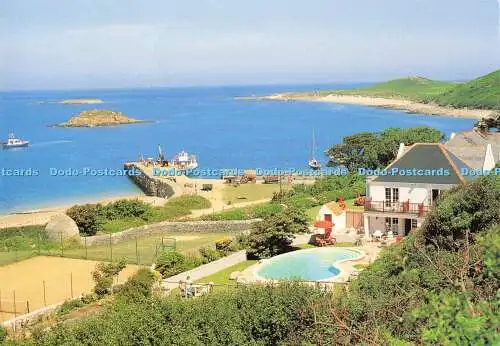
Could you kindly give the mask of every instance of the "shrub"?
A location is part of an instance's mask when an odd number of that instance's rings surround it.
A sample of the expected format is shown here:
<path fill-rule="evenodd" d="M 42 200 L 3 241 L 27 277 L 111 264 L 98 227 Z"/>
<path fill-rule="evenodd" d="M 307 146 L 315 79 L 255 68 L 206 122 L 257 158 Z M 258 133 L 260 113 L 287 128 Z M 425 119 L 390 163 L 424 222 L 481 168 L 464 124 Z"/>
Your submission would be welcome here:
<path fill-rule="evenodd" d="M 136 302 L 140 300 L 151 296 L 152 288 L 153 285 L 156 280 L 154 273 L 149 269 L 141 268 L 121 286 L 119 296 L 131 301 L 135 301 Z"/>
<path fill-rule="evenodd" d="M 155 265 L 155 270 L 161 273 L 164 278 L 172 276 L 180 273 L 184 271 L 186 259 L 184 255 L 176 251 L 169 251 L 167 252 L 163 252 L 157 259 Z"/>
<path fill-rule="evenodd" d="M 106 263 L 102 262 L 97 265 L 95 270 L 92 272 L 92 276 L 95 283 L 94 293 L 101 297 L 105 295 L 110 293 L 113 284 L 113 280 L 119 273 L 119 272 L 125 268 L 125 263 L 123 260 L 117 263 Z"/>
<path fill-rule="evenodd" d="M 4 342 L 7 338 L 8 334 L 7 329 L 0 325 L 0 343 Z"/>
<path fill-rule="evenodd" d="M 221 254 L 219 251 L 208 246 L 206 246 L 201 248 L 200 247 L 199 251 L 203 259 L 204 264 L 209 263 L 218 259 L 221 258 Z"/>
<path fill-rule="evenodd" d="M 104 206 L 100 209 L 101 216 L 106 220 L 110 221 L 125 218 L 132 218 L 136 217 L 146 219 L 148 215 L 151 211 L 152 207 L 144 202 L 137 199 L 123 199 L 110 203 Z"/>
<path fill-rule="evenodd" d="M 249 236 L 248 253 L 251 257 L 266 258 L 285 252 L 289 250 L 295 234 L 306 232 L 308 231 L 308 218 L 302 209 L 287 208 L 284 212 L 267 218 L 253 226 L 253 228 Z"/>
<path fill-rule="evenodd" d="M 232 220 L 245 220 L 249 218 L 248 215 L 243 208 L 233 208 L 235 209 L 226 210 L 218 213 L 205 215 L 200 218 L 203 220 L 213 221 Z"/>
<path fill-rule="evenodd" d="M 90 294 L 86 294 L 81 297 L 81 301 L 85 304 L 90 304 L 99 300 L 99 296 L 97 294 L 93 293 L 88 293 Z"/>
<path fill-rule="evenodd" d="M 475 235 L 482 233 L 492 225 L 500 223 L 500 176 L 491 175 L 477 179 L 463 186 L 459 186 L 447 192 L 438 200 L 437 204 L 430 212 L 422 226 L 423 234 L 428 243 L 435 244 L 441 247 L 452 248 L 460 247 L 466 236 L 466 231 L 470 232 L 470 240 L 473 241 Z"/>
<path fill-rule="evenodd" d="M 224 238 L 216 241 L 215 244 L 215 249 L 224 255 L 229 253 L 235 251 L 236 248 L 234 242 L 233 244 L 233 239 L 228 237 L 229 238 Z"/>
<path fill-rule="evenodd" d="M 95 235 L 99 231 L 102 229 L 103 219 L 101 218 L 100 211 L 102 207 L 100 204 L 85 204 L 83 205 L 76 205 L 67 210 L 66 214 L 75 221 L 81 234 L 89 236 Z"/>
<path fill-rule="evenodd" d="M 82 307 L 85 305 L 83 301 L 79 298 L 78 298 L 70 300 L 66 300 L 56 311 L 57 314 L 67 314 L 71 311 L 78 308 Z"/>

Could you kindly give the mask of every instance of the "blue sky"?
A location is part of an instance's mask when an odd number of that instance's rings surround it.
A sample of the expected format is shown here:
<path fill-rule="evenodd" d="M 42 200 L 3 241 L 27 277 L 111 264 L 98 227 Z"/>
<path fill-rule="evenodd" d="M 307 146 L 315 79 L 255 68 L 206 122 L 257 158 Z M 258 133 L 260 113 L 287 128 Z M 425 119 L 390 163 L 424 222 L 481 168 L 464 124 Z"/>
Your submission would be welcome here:
<path fill-rule="evenodd" d="M 423 75 L 438 79 L 469 79 L 500 67 L 499 0 L 251 0 L 42 0 L 16 0 L 0 2 L 0 90 L 19 89 L 99 88 L 174 85 L 268 84 L 273 83 L 312 83 L 383 80 L 408 75 Z"/>

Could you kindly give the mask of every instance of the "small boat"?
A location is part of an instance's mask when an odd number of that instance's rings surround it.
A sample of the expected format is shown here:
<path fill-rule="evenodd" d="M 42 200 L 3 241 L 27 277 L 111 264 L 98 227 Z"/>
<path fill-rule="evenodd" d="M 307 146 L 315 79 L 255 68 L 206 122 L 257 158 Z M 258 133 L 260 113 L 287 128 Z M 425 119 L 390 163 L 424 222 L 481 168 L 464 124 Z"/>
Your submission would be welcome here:
<path fill-rule="evenodd" d="M 311 169 L 316 170 L 320 169 L 321 168 L 321 164 L 320 163 L 315 157 L 315 140 L 314 131 L 313 129 L 312 142 L 312 156 L 311 160 L 309 160 L 308 164 Z"/>
<path fill-rule="evenodd" d="M 177 154 L 172 161 L 173 166 L 177 169 L 182 170 L 194 169 L 198 167 L 198 165 L 197 160 L 195 155 L 190 155 L 185 151 L 183 150 Z"/>
<path fill-rule="evenodd" d="M 7 149 L 24 147 L 28 146 L 30 142 L 25 140 L 21 140 L 21 139 L 15 137 L 14 133 L 9 133 L 7 142 L 4 142 L 2 143 L 3 149 Z"/>

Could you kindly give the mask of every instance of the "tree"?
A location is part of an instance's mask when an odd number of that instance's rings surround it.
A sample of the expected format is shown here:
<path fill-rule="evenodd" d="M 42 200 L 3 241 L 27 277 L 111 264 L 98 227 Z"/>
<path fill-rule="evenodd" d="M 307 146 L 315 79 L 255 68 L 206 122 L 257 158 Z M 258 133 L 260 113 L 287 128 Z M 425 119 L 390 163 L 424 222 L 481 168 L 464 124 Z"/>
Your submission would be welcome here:
<path fill-rule="evenodd" d="M 389 163 L 395 159 L 400 143 L 409 145 L 420 142 L 427 143 L 435 143 L 443 140 L 444 135 L 437 130 L 429 127 L 416 127 L 408 129 L 394 128 L 389 128 L 380 133 L 374 133 L 364 132 L 344 137 L 343 142 L 335 145 L 326 151 L 330 159 L 328 166 L 334 166 L 342 165 L 353 171 L 361 167 L 369 169 L 382 168 L 386 167 Z"/>
<path fill-rule="evenodd" d="M 470 183 L 455 188 L 445 193 L 428 215 L 422 227 L 423 234 L 428 243 L 434 244 L 440 247 L 451 248 L 456 248 L 462 245 L 466 237 L 473 241 L 475 236 L 488 229 L 491 225 L 500 223 L 500 176 L 488 175 L 489 176 L 479 178 Z"/>
<path fill-rule="evenodd" d="M 308 217 L 302 209 L 294 208 L 288 208 L 276 215 L 268 217 L 254 225 L 248 240 L 248 247 L 247 251 L 250 256 L 261 258 L 266 258 L 288 251 L 291 245 L 295 234 L 303 233 L 308 231 Z"/>

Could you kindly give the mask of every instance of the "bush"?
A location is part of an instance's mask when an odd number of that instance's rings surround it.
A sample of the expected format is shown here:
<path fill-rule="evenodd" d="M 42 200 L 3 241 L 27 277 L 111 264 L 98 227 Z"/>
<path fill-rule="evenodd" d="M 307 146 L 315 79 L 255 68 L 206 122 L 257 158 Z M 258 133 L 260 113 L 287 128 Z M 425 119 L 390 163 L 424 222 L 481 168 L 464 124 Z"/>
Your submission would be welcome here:
<path fill-rule="evenodd" d="M 126 265 L 124 261 L 121 261 L 117 263 L 106 263 L 102 262 L 97 265 L 95 270 L 92 272 L 92 276 L 95 283 L 94 293 L 101 297 L 110 293 L 113 283 L 114 278 L 124 269 Z"/>
<path fill-rule="evenodd" d="M 232 238 L 222 238 L 224 239 L 217 240 L 215 243 L 215 249 L 221 253 L 221 254 L 225 255 L 236 250 L 236 247 L 234 243 Z"/>
<path fill-rule="evenodd" d="M 66 214 L 75 221 L 81 234 L 88 236 L 94 235 L 102 229 L 103 220 L 100 213 L 102 206 L 99 204 L 85 204 L 83 205 L 76 205 L 67 210 Z"/>
<path fill-rule="evenodd" d="M 88 293 L 90 294 L 86 294 L 81 297 L 81 301 L 85 304 L 90 304 L 99 300 L 99 296 L 97 294 L 93 293 Z"/>
<path fill-rule="evenodd" d="M 101 215 L 104 220 L 110 221 L 125 218 L 132 218 L 136 217 L 139 218 L 146 219 L 151 212 L 152 207 L 144 202 L 137 199 L 122 199 L 103 206 L 100 210 Z"/>
<path fill-rule="evenodd" d="M 7 329 L 0 325 L 0 343 L 4 342 L 7 338 L 8 334 Z"/>
<path fill-rule="evenodd" d="M 151 296 L 152 291 L 152 287 L 156 279 L 154 273 L 150 269 L 142 268 L 137 271 L 137 273 L 128 279 L 121 287 L 119 292 L 119 296 L 128 300 L 137 302 L 143 299 Z"/>
<path fill-rule="evenodd" d="M 166 278 L 180 273 L 184 271 L 186 259 L 184 255 L 176 251 L 169 251 L 167 252 L 163 252 L 157 259 L 155 265 L 155 270 L 161 273 L 164 278 Z"/>
<path fill-rule="evenodd" d="M 85 305 L 83 301 L 79 298 L 75 298 L 77 299 L 67 300 L 56 310 L 56 314 L 67 314 L 71 311 L 78 308 L 82 307 Z"/>
<path fill-rule="evenodd" d="M 302 209 L 287 208 L 284 212 L 267 218 L 253 226 L 253 228 L 249 236 L 248 243 L 248 253 L 251 257 L 266 258 L 288 251 L 290 248 L 295 234 L 308 232 L 308 217 Z"/>
<path fill-rule="evenodd" d="M 208 246 L 199 249 L 200 254 L 203 258 L 203 262 L 204 264 L 212 262 L 222 257 L 220 252 L 219 251 Z"/>

